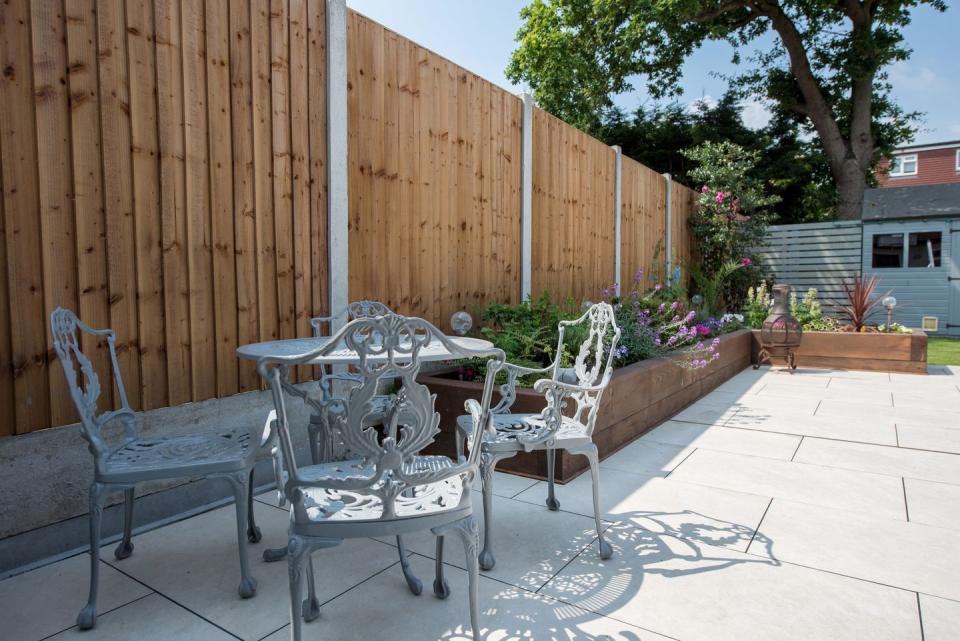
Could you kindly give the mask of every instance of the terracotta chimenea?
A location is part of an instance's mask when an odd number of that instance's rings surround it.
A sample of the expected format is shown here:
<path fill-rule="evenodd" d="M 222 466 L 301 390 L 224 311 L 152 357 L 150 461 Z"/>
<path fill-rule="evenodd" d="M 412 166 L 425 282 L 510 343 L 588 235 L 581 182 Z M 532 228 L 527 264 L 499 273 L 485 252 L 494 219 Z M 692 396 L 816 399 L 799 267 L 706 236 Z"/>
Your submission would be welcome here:
<path fill-rule="evenodd" d="M 773 306 L 771 312 L 762 324 L 760 335 L 761 346 L 754 369 L 759 368 L 760 364 L 772 358 L 783 358 L 793 373 L 796 367 L 795 349 L 799 347 L 803 333 L 801 325 L 789 312 L 789 303 L 790 287 L 786 285 L 776 285 L 772 287 Z"/>

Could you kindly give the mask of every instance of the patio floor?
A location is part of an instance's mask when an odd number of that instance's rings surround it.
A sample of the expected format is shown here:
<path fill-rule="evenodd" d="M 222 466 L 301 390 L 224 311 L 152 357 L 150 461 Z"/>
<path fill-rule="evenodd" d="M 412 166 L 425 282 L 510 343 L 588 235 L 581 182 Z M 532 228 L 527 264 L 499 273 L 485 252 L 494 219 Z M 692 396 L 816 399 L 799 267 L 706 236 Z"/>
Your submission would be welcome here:
<path fill-rule="evenodd" d="M 588 475 L 558 488 L 561 512 L 546 511 L 544 483 L 499 473 L 495 482 L 497 568 L 481 577 L 481 607 L 486 640 L 611 639 L 626 641 L 769 641 L 784 640 L 955 641 L 960 635 L 960 379 L 949 368 L 932 366 L 928 377 L 860 372 L 748 370 L 602 463 L 602 499 L 615 556 L 605 563 L 596 556 Z M 105 550 L 101 574 L 100 618 L 96 629 L 82 633 L 70 627 L 86 596 L 88 557 L 79 555 L 0 582 L 0 638 L 13 639 L 286 639 L 288 634 L 286 563 L 263 564 L 258 551 L 284 541 L 287 516 L 264 494 L 255 507 L 265 540 L 252 549 L 259 587 L 256 599 L 239 600 L 233 507 L 227 506 L 135 537 L 134 556 L 119 563 Z M 431 596 L 433 540 L 426 536 L 409 538 L 413 566 L 426 587 L 419 598 L 407 592 L 394 549 L 388 541 L 358 540 L 316 554 L 321 618 L 304 626 L 304 639 L 420 641 L 470 638 L 462 548 L 449 541 L 451 597 L 443 602 Z"/>

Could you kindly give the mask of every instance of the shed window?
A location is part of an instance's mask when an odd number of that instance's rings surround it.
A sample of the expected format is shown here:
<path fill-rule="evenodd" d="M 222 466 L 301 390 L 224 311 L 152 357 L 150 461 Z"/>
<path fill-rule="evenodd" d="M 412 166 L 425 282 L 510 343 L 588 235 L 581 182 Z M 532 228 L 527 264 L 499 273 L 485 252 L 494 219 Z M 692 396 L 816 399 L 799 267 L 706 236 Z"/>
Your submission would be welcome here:
<path fill-rule="evenodd" d="M 960 173 L 960 150 L 959 148 L 956 152 L 955 157 L 955 170 Z"/>
<path fill-rule="evenodd" d="M 941 263 L 941 232 L 928 232 L 910 233 L 908 243 L 908 267 L 940 267 Z"/>
<path fill-rule="evenodd" d="M 895 156 L 891 159 L 889 176 L 910 176 L 918 174 L 918 158 L 917 154 Z"/>
<path fill-rule="evenodd" d="M 903 266 L 904 239 L 903 234 L 874 234 L 873 239 L 872 268 L 899 268 Z"/>

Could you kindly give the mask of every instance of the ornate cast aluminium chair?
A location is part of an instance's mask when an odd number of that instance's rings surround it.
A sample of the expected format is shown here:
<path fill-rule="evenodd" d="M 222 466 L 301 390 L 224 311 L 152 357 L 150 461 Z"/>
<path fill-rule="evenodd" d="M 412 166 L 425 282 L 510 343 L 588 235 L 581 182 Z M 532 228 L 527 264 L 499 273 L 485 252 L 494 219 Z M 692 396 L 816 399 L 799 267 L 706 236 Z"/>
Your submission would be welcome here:
<path fill-rule="evenodd" d="M 465 544 L 470 586 L 469 595 L 471 621 L 475 636 L 479 632 L 477 596 L 479 531 L 473 516 L 470 487 L 478 466 L 479 447 L 455 461 L 448 457 L 421 455 L 421 450 L 435 439 L 440 418 L 434 408 L 435 396 L 417 381 L 423 350 L 446 349 L 453 358 L 491 357 L 488 370 L 494 374 L 504 359 L 503 351 L 494 349 L 477 351 L 457 346 L 426 320 L 395 315 L 353 320 L 322 347 L 300 356 L 260 359 L 257 369 L 272 388 L 277 414 L 276 430 L 280 440 L 286 474 L 285 493 L 292 505 L 288 547 L 292 639 L 301 639 L 301 615 L 309 621 L 320 614 L 315 592 L 312 553 L 317 549 L 332 547 L 349 538 L 397 535 L 429 529 L 438 539 L 434 595 L 445 599 L 450 593 L 443 575 L 443 538 L 450 533 L 457 533 Z M 299 467 L 295 461 L 286 404 L 290 397 L 302 398 L 315 414 L 324 414 L 328 427 L 353 455 L 351 459 Z M 288 370 L 347 347 L 358 355 L 356 369 L 361 377 L 344 396 L 331 399 L 317 398 L 320 391 L 290 384 Z M 489 427 L 489 411 L 494 376 L 489 376 L 480 402 L 467 400 L 473 442 L 479 442 L 481 430 Z M 376 401 L 382 382 L 395 379 L 399 387 L 384 408 Z M 305 570 L 309 596 L 302 602 L 302 578 Z"/>
<path fill-rule="evenodd" d="M 612 554 L 612 547 L 603 539 L 599 503 L 599 462 L 597 446 L 591 441 L 601 397 L 612 374 L 613 354 L 620 337 L 620 330 L 615 321 L 613 307 L 606 302 L 592 305 L 578 320 L 559 322 L 559 339 L 555 359 L 550 366 L 540 369 L 522 367 L 506 363 L 507 381 L 500 389 L 501 401 L 492 409 L 494 432 L 485 434 L 481 446 L 480 471 L 482 483 L 484 519 L 484 539 L 479 561 L 481 569 L 490 570 L 496 564 L 492 549 L 493 514 L 492 507 L 494 470 L 500 460 L 514 456 L 519 452 L 546 450 L 548 483 L 547 507 L 554 512 L 560 508 L 554 489 L 555 455 L 557 449 L 585 455 L 589 460 L 593 489 L 593 501 L 600 557 L 607 560 Z M 516 399 L 516 383 L 518 376 L 548 372 L 551 377 L 537 380 L 533 389 L 546 397 L 546 407 L 540 414 L 514 414 L 509 411 Z M 560 360 L 566 328 L 586 324 L 587 336 L 580 346 L 573 370 L 576 378 L 571 382 L 561 380 Z M 472 443 L 471 416 L 460 416 L 457 422 L 457 452 L 462 452 L 464 439 L 475 449 Z"/>
<path fill-rule="evenodd" d="M 80 628 L 89 629 L 95 626 L 103 502 L 106 494 L 121 489 L 124 493 L 123 538 L 113 554 L 119 560 L 129 557 L 134 549 L 131 540 L 135 484 L 144 481 L 202 476 L 224 478 L 231 484 L 235 497 L 241 576 L 239 593 L 242 598 L 255 596 L 257 582 L 250 574 L 247 556 L 247 537 L 259 536 L 250 506 L 248 483 L 260 445 L 272 441 L 269 434 L 251 435 L 249 430 L 225 428 L 216 431 L 167 437 L 142 438 L 138 436 L 137 419 L 128 402 L 117 359 L 114 331 L 109 329 L 91 329 L 70 310 L 58 308 L 51 314 L 51 326 L 55 350 L 64 370 L 73 400 L 81 419 L 81 433 L 94 457 L 95 470 L 89 496 L 90 542 L 91 566 L 89 600 L 76 619 Z M 105 338 L 109 349 L 112 373 L 119 408 L 98 413 L 97 404 L 101 392 L 100 381 L 90 361 L 81 350 L 78 330 L 91 336 Z M 113 431 L 115 425 L 122 427 L 122 434 L 110 439 L 104 432 Z"/>

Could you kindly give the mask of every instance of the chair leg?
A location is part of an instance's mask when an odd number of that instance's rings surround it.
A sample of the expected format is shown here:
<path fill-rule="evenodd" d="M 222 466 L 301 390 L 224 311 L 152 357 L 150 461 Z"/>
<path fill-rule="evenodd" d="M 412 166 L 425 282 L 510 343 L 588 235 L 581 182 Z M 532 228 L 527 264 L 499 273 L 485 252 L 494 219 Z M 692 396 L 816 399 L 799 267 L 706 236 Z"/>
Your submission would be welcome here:
<path fill-rule="evenodd" d="M 84 630 L 93 628 L 96 622 L 96 606 L 98 589 L 100 553 L 101 526 L 103 506 L 104 484 L 95 482 L 90 486 L 89 503 L 89 525 L 91 565 L 90 570 L 90 581 L 88 601 L 77 616 L 77 626 Z"/>
<path fill-rule="evenodd" d="M 319 601 L 316 595 L 316 588 L 312 554 L 309 551 L 306 555 L 307 582 L 308 594 L 307 599 L 303 601 L 302 608 L 303 621 L 310 622 L 318 618 L 320 614 L 320 606 Z"/>
<path fill-rule="evenodd" d="M 547 464 L 548 495 L 546 500 L 546 504 L 549 510 L 554 511 L 559 510 L 560 505 L 555 496 L 555 472 L 556 448 L 550 448 L 546 450 Z"/>
<path fill-rule="evenodd" d="M 444 543 L 444 535 L 437 535 L 436 540 L 435 580 L 433 586 L 434 594 L 437 598 L 446 599 L 451 593 L 449 586 L 444 577 L 443 561 Z"/>
<path fill-rule="evenodd" d="M 483 548 L 479 555 L 479 567 L 486 571 L 492 570 L 496 562 L 492 549 L 493 515 L 492 501 L 493 497 L 493 482 L 495 467 L 499 459 L 486 453 L 481 455 L 480 471 L 482 483 L 482 492 L 484 523 L 484 529 Z"/>
<path fill-rule="evenodd" d="M 589 460 L 591 474 L 593 499 L 594 514 L 597 531 L 599 547 L 599 554 L 600 558 L 605 560 L 611 558 L 613 551 L 609 543 L 605 541 L 603 531 L 600 514 L 600 492 L 599 461 L 598 450 L 595 444 L 591 443 L 583 448 L 580 453 L 584 454 Z"/>
<path fill-rule="evenodd" d="M 319 440 L 322 429 L 322 425 L 318 424 L 319 418 L 311 417 L 308 427 L 308 437 L 312 464 L 316 465 L 323 462 L 321 449 Z"/>
<path fill-rule="evenodd" d="M 469 601 L 472 635 L 474 639 L 480 639 L 478 598 L 479 576 L 479 565 L 477 552 L 479 545 L 479 534 L 477 525 L 473 516 L 469 516 L 456 523 L 456 529 L 463 541 L 469 580 Z"/>
<path fill-rule="evenodd" d="M 248 503 L 248 474 L 241 471 L 227 476 L 234 489 L 239 553 L 241 570 L 241 582 L 237 590 L 242 598 L 252 598 L 256 593 L 257 582 L 250 574 L 248 559 L 247 541 Z"/>
<path fill-rule="evenodd" d="M 254 507 L 254 481 L 255 469 L 251 468 L 249 474 L 247 488 L 247 538 L 250 543 L 258 543 L 262 538 L 262 534 L 260 528 L 256 525 Z"/>
<path fill-rule="evenodd" d="M 128 558 L 132 553 L 134 547 L 131 541 L 134 508 L 135 488 L 131 487 L 124 490 L 123 534 L 123 538 L 114 551 L 114 555 L 117 560 L 122 560 Z"/>
<path fill-rule="evenodd" d="M 291 636 L 292 641 L 301 641 L 302 625 L 301 619 L 302 613 L 302 578 L 304 562 L 309 555 L 306 543 L 302 537 L 295 535 L 291 535 L 288 542 L 287 551 L 290 598 L 290 614 Z"/>
<path fill-rule="evenodd" d="M 464 455 L 464 436 L 458 425 L 454 428 L 455 435 L 456 453 L 458 462 Z"/>
<path fill-rule="evenodd" d="M 399 553 L 401 567 L 406 581 L 411 592 L 415 595 L 420 595 L 422 592 L 422 582 L 414 575 L 410 565 L 406 549 L 401 535 L 396 535 L 396 541 Z"/>

